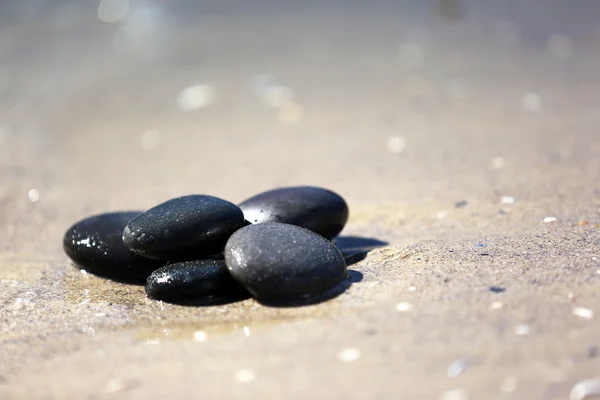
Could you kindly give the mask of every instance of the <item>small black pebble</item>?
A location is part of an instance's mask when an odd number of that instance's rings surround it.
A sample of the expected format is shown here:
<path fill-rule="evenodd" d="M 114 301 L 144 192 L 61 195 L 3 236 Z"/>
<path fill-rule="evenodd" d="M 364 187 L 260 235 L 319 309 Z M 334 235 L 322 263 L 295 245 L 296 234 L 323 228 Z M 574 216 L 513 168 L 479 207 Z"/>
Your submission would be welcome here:
<path fill-rule="evenodd" d="M 232 278 L 223 260 L 198 260 L 170 264 L 155 271 L 148 277 L 145 289 L 148 297 L 159 300 L 172 301 L 183 300 L 205 296 L 219 296 L 234 295 L 246 292 L 240 284 Z"/>
<path fill-rule="evenodd" d="M 231 234 L 245 224 L 243 212 L 236 205 L 215 197 L 203 195 L 191 195 L 173 199 L 158 205 L 143 213 L 130 221 L 123 231 L 123 240 L 126 246 L 135 252 L 146 257 L 174 261 L 201 259 L 214 254 L 219 254 Z"/>
<path fill-rule="evenodd" d="M 596 358 L 598 355 L 598 347 L 594 345 L 588 347 L 588 353 L 587 351 L 588 358 Z"/>
<path fill-rule="evenodd" d="M 495 286 L 490 286 L 488 290 L 494 293 L 501 293 L 506 291 L 506 288 Z"/>
<path fill-rule="evenodd" d="M 309 297 L 322 294 L 344 279 L 347 275 L 346 263 L 341 253 L 331 242 L 307 229 L 292 225 L 274 222 L 268 222 L 244 227 L 232 235 L 225 248 L 225 261 L 232 276 L 258 299 L 288 299 Z"/>
<path fill-rule="evenodd" d="M 246 219 L 252 223 L 275 222 L 280 222 L 300 226 L 310 230 L 330 239 L 338 235 L 346 224 L 349 213 L 348 206 L 342 197 L 331 191 L 316 187 L 301 186 L 275 189 L 258 194 L 244 201 L 240 205 Z"/>
<path fill-rule="evenodd" d="M 129 210 L 128 212 L 116 212 L 97 215 L 81 220 L 68 229 L 63 240 L 64 251 L 77 267 L 93 274 L 115 280 L 130 283 L 141 283 L 145 282 L 150 273 L 165 264 L 142 257 L 129 250 L 124 244 L 122 238 L 123 229 L 130 220 L 141 213 Z"/>
<path fill-rule="evenodd" d="M 462 208 L 466 206 L 467 205 L 467 201 L 466 200 L 462 200 L 455 203 L 455 208 Z"/>

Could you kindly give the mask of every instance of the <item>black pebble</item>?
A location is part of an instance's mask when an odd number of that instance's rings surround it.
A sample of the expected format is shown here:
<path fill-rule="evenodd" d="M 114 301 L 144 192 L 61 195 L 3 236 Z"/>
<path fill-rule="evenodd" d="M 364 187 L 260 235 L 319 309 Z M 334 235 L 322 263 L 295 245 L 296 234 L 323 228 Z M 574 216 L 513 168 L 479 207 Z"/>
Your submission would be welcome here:
<path fill-rule="evenodd" d="M 142 257 L 130 251 L 124 244 L 122 238 L 123 229 L 130 220 L 140 214 L 140 211 L 131 212 L 116 212 L 97 215 L 81 220 L 68 229 L 63 240 L 63 247 L 66 254 L 73 262 L 78 267 L 96 275 L 128 283 L 144 283 L 151 272 L 165 264 Z"/>
<path fill-rule="evenodd" d="M 207 256 L 220 253 L 231 234 L 243 226 L 245 222 L 243 213 L 236 205 L 215 197 L 203 195 L 191 195 L 173 199 L 156 206 L 133 219 L 124 229 L 123 238 L 125 245 L 135 252 L 146 257 L 174 261 L 201 259 Z"/>
<path fill-rule="evenodd" d="M 340 233 L 347 221 L 349 212 L 348 207 L 344 199 L 334 192 L 321 188 L 315 187 L 301 186 L 276 189 L 261 193 L 244 201 L 240 205 L 246 219 L 252 223 L 279 222 L 300 226 L 317 233 L 329 239 L 333 238 Z"/>
<path fill-rule="evenodd" d="M 232 278 L 223 260 L 201 260 L 199 261 L 190 261 L 170 264 L 155 271 L 148 277 L 145 289 L 148 297 L 159 300 L 172 301 L 183 300 L 205 296 L 223 296 L 240 294 L 246 292 L 240 284 Z"/>
<path fill-rule="evenodd" d="M 258 299 L 287 299 L 308 297 L 321 294 L 334 286 L 347 276 L 347 267 L 341 252 L 328 240 L 306 229 L 293 225 L 271 222 L 245 226 L 232 235 L 225 248 L 225 261 L 232 276 Z"/>
<path fill-rule="evenodd" d="M 462 200 L 455 203 L 455 208 L 462 208 L 466 206 L 467 206 L 467 202 L 466 200 Z"/>

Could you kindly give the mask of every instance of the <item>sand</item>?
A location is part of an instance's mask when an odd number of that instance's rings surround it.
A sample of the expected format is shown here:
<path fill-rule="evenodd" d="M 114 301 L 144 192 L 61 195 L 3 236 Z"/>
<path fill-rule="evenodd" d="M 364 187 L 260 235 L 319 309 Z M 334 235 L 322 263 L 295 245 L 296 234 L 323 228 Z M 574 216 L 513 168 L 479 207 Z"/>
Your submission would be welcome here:
<path fill-rule="evenodd" d="M 0 399 L 509 399 L 556 399 L 581 398 L 574 386 L 585 379 L 599 379 L 600 196 L 599 33 L 596 3 L 521 5 L 517 2 L 374 2 L 179 1 L 135 1 L 121 22 L 102 22 L 96 2 L 42 1 L 7 2 L 0 7 L 0 299 Z M 368 255 L 353 258 L 351 287 L 328 301 L 301 307 L 277 307 L 248 300 L 231 304 L 184 307 L 147 300 L 142 287 L 123 285 L 83 274 L 70 265 L 61 248 L 62 234 L 74 221 L 101 211 L 148 208 L 171 197 L 193 193 L 211 194 L 238 202 L 264 189 L 301 183 L 333 188 L 348 200 L 352 214 L 339 245 Z"/>

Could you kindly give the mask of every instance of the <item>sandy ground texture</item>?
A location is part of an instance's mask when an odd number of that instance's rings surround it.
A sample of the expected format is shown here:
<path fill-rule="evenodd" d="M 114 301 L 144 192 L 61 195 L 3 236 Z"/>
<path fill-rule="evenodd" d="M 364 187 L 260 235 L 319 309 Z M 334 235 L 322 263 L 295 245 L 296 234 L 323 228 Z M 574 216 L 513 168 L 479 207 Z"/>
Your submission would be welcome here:
<path fill-rule="evenodd" d="M 581 399 L 600 391 L 600 81 L 600 4 L 594 1 L 301 1 L 105 0 L 101 2 L 10 0 L 0 6 L 0 399 L 529 399 Z M 83 274 L 69 264 L 61 248 L 62 234 L 73 222 L 94 213 L 126 209 L 144 209 L 175 196 L 193 193 L 211 194 L 237 202 L 267 188 L 300 184 L 325 185 L 347 198 L 352 215 L 339 243 L 346 250 L 371 252 L 352 258 L 351 277 L 331 300 L 301 307 L 277 307 L 250 300 L 220 305 L 178 306 L 147 300 L 142 287 L 119 284 Z"/>

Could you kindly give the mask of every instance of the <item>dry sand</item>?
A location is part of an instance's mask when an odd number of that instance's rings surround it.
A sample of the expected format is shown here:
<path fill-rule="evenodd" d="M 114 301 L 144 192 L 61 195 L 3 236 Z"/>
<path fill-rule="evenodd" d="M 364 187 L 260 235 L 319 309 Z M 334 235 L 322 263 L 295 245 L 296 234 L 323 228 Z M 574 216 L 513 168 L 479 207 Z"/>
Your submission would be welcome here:
<path fill-rule="evenodd" d="M 124 22 L 108 23 L 99 20 L 96 2 L 12 1 L 0 5 L 0 305 L 0 399 L 552 399 L 566 399 L 578 381 L 600 378 L 600 183 L 599 4 L 550 1 L 542 7 L 520 1 L 423 2 L 419 6 L 389 2 L 211 2 L 134 0 Z M 80 273 L 69 264 L 61 249 L 62 234 L 72 222 L 99 211 L 146 208 L 174 196 L 202 192 L 238 201 L 270 187 L 308 183 L 332 188 L 347 198 L 352 216 L 343 234 L 346 247 L 370 245 L 366 238 L 388 243 L 351 266 L 354 284 L 332 300 L 304 307 L 270 307 L 251 300 L 217 306 L 182 307 L 147 300 L 141 287 L 118 284 Z"/>

